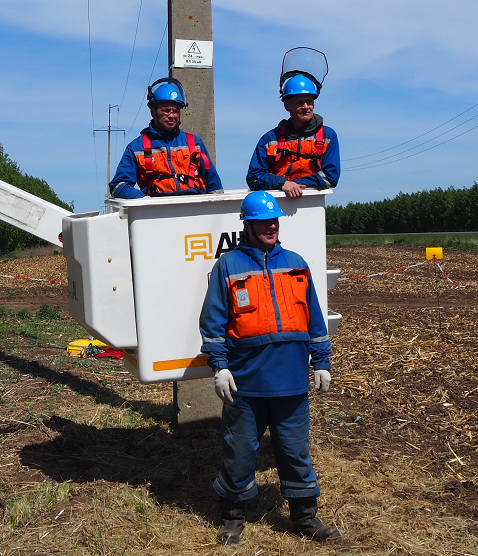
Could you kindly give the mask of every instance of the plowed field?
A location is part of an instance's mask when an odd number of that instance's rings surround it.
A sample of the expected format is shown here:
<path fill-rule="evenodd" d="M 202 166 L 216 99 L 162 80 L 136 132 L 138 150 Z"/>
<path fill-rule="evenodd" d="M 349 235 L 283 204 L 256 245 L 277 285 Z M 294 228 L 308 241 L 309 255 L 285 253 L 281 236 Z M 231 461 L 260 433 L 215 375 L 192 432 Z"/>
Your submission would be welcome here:
<path fill-rule="evenodd" d="M 237 547 L 221 547 L 214 544 L 219 512 L 211 486 L 222 455 L 217 431 L 172 432 L 172 389 L 170 385 L 141 385 L 123 371 L 121 363 L 96 360 L 71 361 L 65 354 L 66 343 L 81 334 L 67 315 L 66 286 L 62 283 L 0 278 L 0 305 L 15 311 L 26 308 L 35 313 L 43 303 L 60 306 L 65 322 L 73 330 L 42 345 L 31 335 L 5 332 L 0 343 L 0 509 L 4 514 L 0 556 L 60 554 L 97 555 L 290 555 L 416 555 L 439 556 L 478 555 L 478 339 L 478 254 L 447 250 L 441 268 L 456 285 L 452 284 L 433 262 L 394 272 L 382 274 L 425 261 L 425 249 L 400 247 L 329 249 L 328 265 L 342 270 L 341 279 L 329 295 L 329 308 L 342 314 L 342 322 L 333 340 L 333 383 L 328 395 L 311 395 L 311 450 L 322 488 L 320 515 L 340 528 L 343 537 L 324 546 L 292 537 L 285 507 L 280 495 L 271 447 L 266 438 L 261 449 L 257 477 L 261 495 L 250 505 L 243 542 Z M 61 255 L 17 260 L 0 264 L 0 274 L 32 278 L 66 279 L 66 268 Z M 14 521 L 14 503 L 28 499 L 31 508 Z"/>

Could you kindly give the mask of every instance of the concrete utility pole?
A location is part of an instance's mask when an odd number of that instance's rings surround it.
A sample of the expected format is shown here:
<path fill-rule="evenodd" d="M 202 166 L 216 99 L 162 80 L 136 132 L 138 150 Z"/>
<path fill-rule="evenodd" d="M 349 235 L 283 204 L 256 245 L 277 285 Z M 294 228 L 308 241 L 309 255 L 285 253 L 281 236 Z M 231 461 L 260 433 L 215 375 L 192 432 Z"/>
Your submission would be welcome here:
<path fill-rule="evenodd" d="M 216 154 L 215 143 L 215 125 L 213 68 L 200 66 L 176 67 L 181 65 L 180 60 L 175 60 L 176 39 L 188 41 L 185 48 L 186 56 L 195 58 L 194 62 L 201 64 L 204 60 L 203 43 L 198 47 L 197 41 L 212 41 L 212 17 L 211 0 L 168 0 L 168 30 L 169 76 L 177 79 L 182 83 L 187 95 L 188 107 L 181 112 L 182 129 L 198 136 L 203 140 L 214 163 Z M 174 382 L 174 396 L 176 423 L 180 428 L 191 427 L 219 427 L 222 403 L 214 393 L 214 378 L 188 381 Z"/>
<path fill-rule="evenodd" d="M 176 39 L 182 39 L 194 41 L 212 41 L 212 17 L 211 0 L 168 0 L 168 46 L 169 76 L 178 79 L 182 84 L 187 94 L 189 106 L 181 113 L 182 129 L 197 135 L 203 140 L 214 163 L 216 154 L 215 143 L 214 83 L 213 78 L 213 68 L 197 67 L 173 67 L 179 63 L 174 60 Z"/>

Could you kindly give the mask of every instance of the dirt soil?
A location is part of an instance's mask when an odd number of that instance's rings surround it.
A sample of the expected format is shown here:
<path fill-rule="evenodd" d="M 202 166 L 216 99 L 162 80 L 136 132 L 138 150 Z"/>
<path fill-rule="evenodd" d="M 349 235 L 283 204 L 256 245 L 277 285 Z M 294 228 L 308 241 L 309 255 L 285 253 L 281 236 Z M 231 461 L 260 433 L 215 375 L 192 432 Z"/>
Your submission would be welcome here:
<path fill-rule="evenodd" d="M 95 360 L 90 367 L 73 367 L 64 356 L 65 338 L 52 345 L 21 348 L 7 338 L 0 347 L 0 466 L 2 490 L 0 507 L 5 509 L 14 492 L 26 491 L 46 480 L 69 484 L 71 498 L 62 506 L 54 506 L 49 513 L 26 519 L 22 530 L 0 542 L 0 556 L 53 554 L 284 554 L 379 555 L 388 554 L 439 555 L 478 554 L 478 339 L 478 264 L 476 252 L 444 251 L 443 270 L 460 288 L 449 282 L 434 262 L 425 262 L 425 248 L 394 247 L 329 249 L 328 265 L 341 269 L 341 278 L 329 295 L 329 308 L 342 314 L 341 326 L 333 337 L 333 384 L 327 396 L 311 395 L 311 449 L 324 493 L 321 511 L 340 527 L 344 537 L 326 548 L 311 546 L 275 531 L 288 531 L 273 469 L 272 453 L 266 441 L 259 464 L 260 502 L 251 519 L 246 548 L 238 552 L 215 548 L 214 531 L 218 524 L 217 511 L 210 486 L 217 470 L 220 452 L 217 432 L 188 434 L 186 444 L 172 433 L 172 397 L 170 385 L 140 385 L 118 365 L 107 372 Z M 88 520 L 98 516 L 128 485 L 145 488 L 163 514 L 160 534 L 149 534 L 148 526 L 126 509 L 114 516 L 101 514 L 113 537 L 127 522 L 145 538 L 136 537 L 130 532 L 117 540 L 115 551 L 93 545 L 94 530 L 87 528 Z M 15 311 L 24 308 L 35 311 L 44 303 L 59 307 L 67 319 L 66 284 L 57 281 L 41 282 L 0 277 L 0 304 Z M 66 265 L 61 255 L 18 260 L 0 264 L 0 274 L 31 278 L 66 279 Z M 65 534 L 84 544 L 78 552 L 46 544 L 65 518 Z M 125 407 L 143 423 L 141 427 L 119 421 L 113 412 Z M 180 529 L 173 529 L 171 508 Z M 263 539 L 283 545 L 277 550 Z M 414 268 L 387 273 L 417 263 Z"/>
<path fill-rule="evenodd" d="M 343 320 L 333 340 L 336 386 L 329 396 L 352 421 L 335 428 L 334 433 L 341 437 L 341 446 L 350 446 L 350 457 L 354 457 L 358 442 L 362 453 L 365 446 L 377 454 L 402 454 L 417 462 L 430 473 L 448 472 L 443 492 L 428 495 L 452 515 L 461 515 L 476 520 L 478 516 L 478 417 L 476 413 L 478 397 L 478 261 L 476 252 L 447 251 L 439 267 L 432 261 L 426 262 L 424 248 L 372 247 L 328 250 L 328 265 L 341 269 L 341 278 L 335 288 L 329 292 L 329 308 L 342 314 Z M 407 270 L 382 274 L 421 262 L 425 263 Z M 375 273 L 382 275 L 366 278 L 356 278 Z"/>

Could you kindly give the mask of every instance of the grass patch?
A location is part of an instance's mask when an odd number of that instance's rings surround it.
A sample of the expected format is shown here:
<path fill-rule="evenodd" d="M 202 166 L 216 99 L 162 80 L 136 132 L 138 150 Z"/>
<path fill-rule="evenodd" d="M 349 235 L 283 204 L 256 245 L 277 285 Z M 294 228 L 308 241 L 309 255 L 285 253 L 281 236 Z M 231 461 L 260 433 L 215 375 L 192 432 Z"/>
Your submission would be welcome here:
<path fill-rule="evenodd" d="M 19 338 L 26 338 L 30 340 L 32 348 L 48 345 L 58 345 L 58 338 L 61 338 L 60 342 L 62 347 L 66 348 L 69 341 L 83 337 L 85 333 L 84 329 L 69 319 L 61 320 L 55 320 L 56 310 L 54 307 L 51 318 L 39 317 L 38 312 L 34 314 L 25 308 L 15 313 L 0 304 L 0 341 L 7 341 L 11 344 L 15 344 Z"/>
<path fill-rule="evenodd" d="M 10 499 L 8 507 L 6 509 L 6 516 L 11 530 L 27 524 L 29 519 L 33 513 L 39 513 L 59 503 L 66 502 L 69 500 L 69 483 L 64 483 L 58 484 L 44 482 L 35 484 L 26 492 L 19 492 Z"/>
<path fill-rule="evenodd" d="M 37 317 L 44 320 L 61 320 L 61 316 L 60 307 L 58 306 L 53 307 L 47 304 L 42 304 L 36 314 Z"/>
<path fill-rule="evenodd" d="M 125 505 L 131 508 L 135 515 L 141 518 L 145 516 L 150 512 L 157 511 L 157 507 L 147 490 L 143 487 L 134 489 L 130 488 L 122 488 L 119 493 L 119 494 Z"/>
<path fill-rule="evenodd" d="M 419 246 L 423 247 L 438 246 L 450 249 L 456 249 L 465 251 L 478 250 L 478 233 L 451 233 L 435 233 L 393 234 L 358 234 L 336 235 L 327 235 L 326 242 L 327 248 L 350 247 L 380 246 L 399 245 Z"/>
<path fill-rule="evenodd" d="M 1 319 L 8 317 L 12 315 L 12 311 L 4 306 L 5 305 L 0 305 L 0 318 L 3 318 Z"/>
<path fill-rule="evenodd" d="M 23 320 L 28 320 L 32 319 L 33 315 L 27 308 L 22 308 L 24 309 L 20 309 L 16 314 L 18 319 Z"/>
<path fill-rule="evenodd" d="M 32 348 L 35 344 L 39 346 L 47 344 L 56 343 L 55 338 L 64 336 L 76 339 L 70 335 L 75 333 L 77 338 L 83 337 L 85 333 L 83 329 L 71 321 L 63 323 L 59 306 L 53 307 L 47 304 L 43 304 L 37 312 L 33 314 L 28 308 L 23 308 L 15 313 L 11 310 L 0 304 L 0 340 L 13 340 L 18 337 L 29 338 L 32 342 Z"/>

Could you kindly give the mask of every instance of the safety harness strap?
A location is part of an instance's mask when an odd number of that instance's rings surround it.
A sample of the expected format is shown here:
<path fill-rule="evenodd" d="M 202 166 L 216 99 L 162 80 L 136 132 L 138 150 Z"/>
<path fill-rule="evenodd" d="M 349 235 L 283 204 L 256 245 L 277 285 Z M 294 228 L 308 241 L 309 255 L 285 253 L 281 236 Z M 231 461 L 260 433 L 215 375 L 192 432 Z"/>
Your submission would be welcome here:
<path fill-rule="evenodd" d="M 190 156 L 190 163 L 188 171 L 188 175 L 184 174 L 167 174 L 155 175 L 153 168 L 151 140 L 146 133 L 142 133 L 145 170 L 148 181 L 147 194 L 150 195 L 156 190 L 153 183 L 156 180 L 160 180 L 174 178 L 185 184 L 189 184 L 190 180 L 195 178 L 200 159 L 202 159 L 205 170 L 208 171 L 212 168 L 208 157 L 196 148 L 195 142 L 193 134 L 185 132 Z"/>
<path fill-rule="evenodd" d="M 319 158 L 319 162 L 318 163 L 320 169 L 321 167 L 321 159 L 324 152 L 324 134 L 323 127 L 322 124 L 316 134 L 315 143 L 316 153 Z"/>
<path fill-rule="evenodd" d="M 209 159 L 205 154 L 198 150 L 196 148 L 194 137 L 191 133 L 186 132 L 186 136 L 188 145 L 188 148 L 190 152 L 190 157 L 189 176 L 193 178 L 195 177 L 196 171 L 199 163 L 199 159 L 203 160 L 204 167 L 206 171 L 210 171 L 211 167 Z"/>
<path fill-rule="evenodd" d="M 144 132 L 142 135 L 143 141 L 144 161 L 145 165 L 145 169 L 147 177 L 151 179 L 152 175 L 154 174 L 152 162 L 152 156 L 151 141 L 147 135 Z"/>
<path fill-rule="evenodd" d="M 298 158 L 314 159 L 320 170 L 321 166 L 321 160 L 324 150 L 324 135 L 323 126 L 320 126 L 315 136 L 315 154 L 303 153 L 294 152 L 284 148 L 286 140 L 285 127 L 284 123 L 279 130 L 278 145 L 276 153 L 275 162 L 278 162 L 282 157 L 290 154 L 294 155 Z"/>
<path fill-rule="evenodd" d="M 286 136 L 285 135 L 285 125 L 282 125 L 280 129 L 279 130 L 278 145 L 276 153 L 275 162 L 278 162 L 283 155 L 283 154 L 285 143 Z"/>

